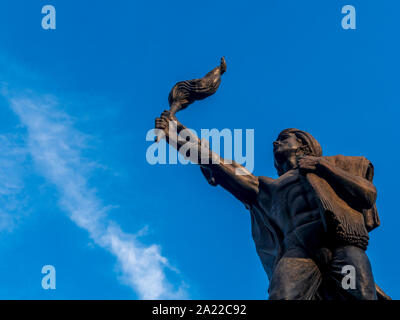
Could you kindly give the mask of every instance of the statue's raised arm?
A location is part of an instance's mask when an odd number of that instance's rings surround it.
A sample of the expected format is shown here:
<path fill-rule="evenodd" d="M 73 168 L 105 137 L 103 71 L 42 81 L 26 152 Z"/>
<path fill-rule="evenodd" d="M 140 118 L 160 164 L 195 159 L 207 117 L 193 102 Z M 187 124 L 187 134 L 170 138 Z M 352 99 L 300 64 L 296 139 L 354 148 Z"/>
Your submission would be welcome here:
<path fill-rule="evenodd" d="M 176 148 L 183 156 L 200 165 L 203 173 L 211 185 L 220 185 L 227 190 L 244 203 L 248 205 L 254 200 L 258 192 L 258 179 L 242 166 L 233 161 L 226 161 L 217 154 L 210 150 L 208 144 L 202 141 L 176 119 L 175 113 L 186 108 L 193 102 L 207 98 L 216 92 L 221 82 L 221 76 L 226 70 L 226 62 L 222 57 L 220 65 L 209 72 L 203 78 L 178 82 L 171 91 L 168 98 L 170 107 L 170 111 L 164 111 L 159 118 L 156 118 L 155 124 L 155 128 L 159 130 L 157 136 L 157 141 L 165 137 L 167 142 Z M 180 134 L 184 130 L 186 137 L 190 135 L 190 139 L 183 139 Z M 190 155 L 186 152 L 190 148 Z M 177 133 L 171 136 L 171 132 Z"/>

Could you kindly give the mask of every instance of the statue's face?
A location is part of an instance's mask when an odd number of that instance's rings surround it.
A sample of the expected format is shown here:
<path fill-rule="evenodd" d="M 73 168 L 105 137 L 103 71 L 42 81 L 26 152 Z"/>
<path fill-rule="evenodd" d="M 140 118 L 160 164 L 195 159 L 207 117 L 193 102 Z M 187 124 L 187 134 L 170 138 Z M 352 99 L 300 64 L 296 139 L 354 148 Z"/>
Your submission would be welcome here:
<path fill-rule="evenodd" d="M 284 133 L 279 139 L 273 142 L 273 151 L 276 163 L 279 164 L 286 162 L 292 158 L 295 159 L 297 150 L 302 146 L 302 142 L 298 139 L 294 133 Z"/>

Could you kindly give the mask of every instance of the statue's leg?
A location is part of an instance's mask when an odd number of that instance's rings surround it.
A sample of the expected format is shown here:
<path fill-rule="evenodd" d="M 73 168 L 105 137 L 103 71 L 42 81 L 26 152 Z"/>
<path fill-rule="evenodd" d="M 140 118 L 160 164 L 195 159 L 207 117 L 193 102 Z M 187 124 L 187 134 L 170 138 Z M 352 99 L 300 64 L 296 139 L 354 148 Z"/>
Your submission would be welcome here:
<path fill-rule="evenodd" d="M 364 250 L 354 246 L 342 246 L 333 250 L 332 260 L 329 265 L 326 271 L 326 277 L 324 272 L 324 277 L 326 280 L 326 284 L 331 287 L 335 299 L 377 300 L 374 280 L 371 267 L 370 262 Z M 343 288 L 343 283 L 349 285 L 351 281 L 348 276 L 345 280 L 344 277 L 352 274 L 347 271 L 343 274 L 342 271 L 349 270 L 349 268 L 343 269 L 346 266 L 354 267 L 355 275 L 355 281 L 352 283 L 355 285 L 355 289 L 349 288 Z"/>
<path fill-rule="evenodd" d="M 279 261 L 275 269 L 270 282 L 269 293 L 269 300 L 310 300 L 314 299 L 322 278 L 320 270 L 314 261 L 307 255 L 303 249 L 299 248 L 292 248 L 285 253 Z"/>

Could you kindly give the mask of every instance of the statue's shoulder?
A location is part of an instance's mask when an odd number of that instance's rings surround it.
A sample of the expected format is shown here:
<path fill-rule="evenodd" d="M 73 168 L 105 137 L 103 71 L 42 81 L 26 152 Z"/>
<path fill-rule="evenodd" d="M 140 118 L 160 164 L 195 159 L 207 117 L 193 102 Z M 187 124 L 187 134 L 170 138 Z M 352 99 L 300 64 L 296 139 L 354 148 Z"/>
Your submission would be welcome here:
<path fill-rule="evenodd" d="M 364 163 L 371 163 L 366 157 L 362 156 L 346 156 L 342 155 L 338 154 L 340 155 L 329 156 L 325 156 L 321 157 L 323 158 L 329 161 L 329 162 L 341 164 L 352 163 L 359 163 L 357 164 Z"/>
<path fill-rule="evenodd" d="M 263 176 L 259 176 L 257 177 L 258 179 L 260 188 L 261 187 L 266 187 L 272 184 L 275 180 L 269 177 Z"/>
<path fill-rule="evenodd" d="M 323 158 L 335 166 L 354 174 L 365 177 L 368 176 L 373 175 L 373 166 L 371 162 L 366 157 L 362 156 L 353 156 L 335 155 L 333 156 L 323 156 Z"/>
<path fill-rule="evenodd" d="M 362 156 L 346 156 L 339 154 L 340 155 L 326 156 L 321 157 L 330 161 L 336 161 L 341 162 L 339 161 L 345 162 L 364 161 L 369 161 L 366 157 Z"/>

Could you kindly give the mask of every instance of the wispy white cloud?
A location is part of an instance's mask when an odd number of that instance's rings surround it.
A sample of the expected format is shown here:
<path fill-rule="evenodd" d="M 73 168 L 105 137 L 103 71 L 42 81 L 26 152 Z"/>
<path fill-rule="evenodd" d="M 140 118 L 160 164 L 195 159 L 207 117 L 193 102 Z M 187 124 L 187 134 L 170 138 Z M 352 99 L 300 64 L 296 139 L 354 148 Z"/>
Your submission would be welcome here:
<path fill-rule="evenodd" d="M 73 222 L 87 231 L 95 243 L 109 251 L 117 258 L 124 282 L 132 287 L 142 299 L 185 298 L 185 292 L 181 289 L 175 289 L 166 277 L 166 270 L 170 269 L 167 259 L 162 256 L 160 246 L 154 245 L 146 246 L 139 242 L 136 236 L 124 233 L 119 226 L 107 217 L 108 208 L 96 194 L 95 190 L 90 187 L 88 181 L 88 175 L 93 165 L 82 156 L 82 150 L 86 147 L 87 136 L 75 129 L 70 117 L 58 107 L 55 100 L 48 97 L 39 99 L 20 95 L 11 95 L 7 93 L 6 98 L 9 102 L 10 106 L 27 130 L 27 148 L 40 172 L 47 180 L 55 185 L 60 195 L 60 207 L 66 211 Z M 4 192 L 14 187 L 10 185 Z M 18 183 L 14 186 L 18 189 Z M 0 168 L 2 163 L 0 158 Z"/>

